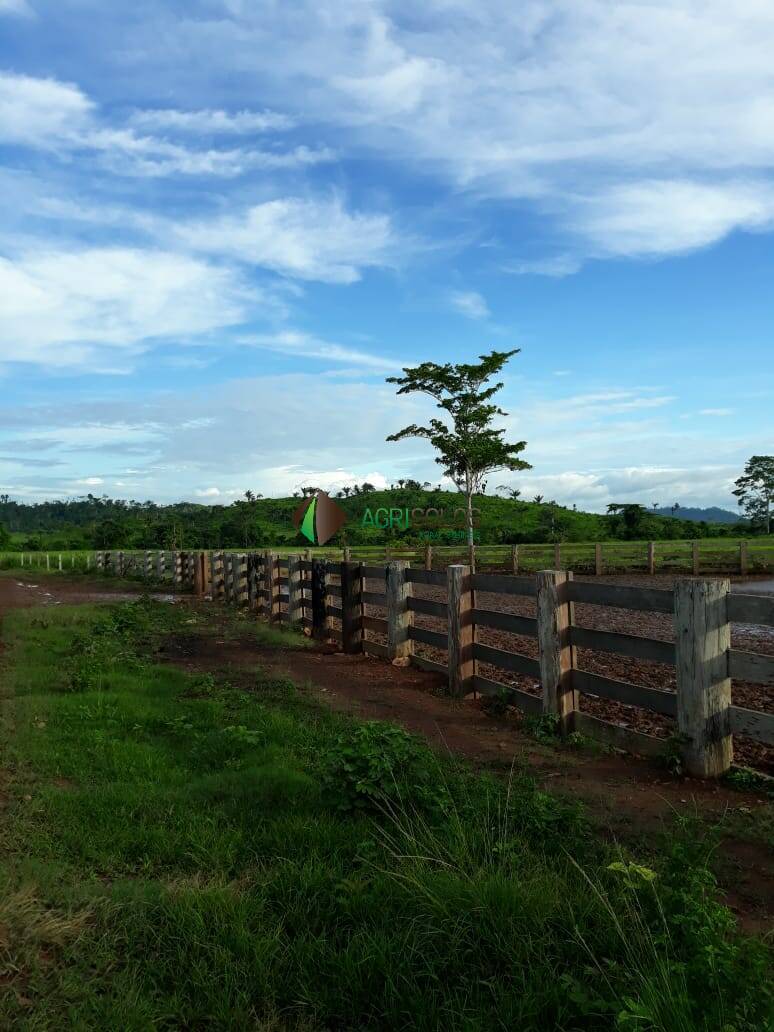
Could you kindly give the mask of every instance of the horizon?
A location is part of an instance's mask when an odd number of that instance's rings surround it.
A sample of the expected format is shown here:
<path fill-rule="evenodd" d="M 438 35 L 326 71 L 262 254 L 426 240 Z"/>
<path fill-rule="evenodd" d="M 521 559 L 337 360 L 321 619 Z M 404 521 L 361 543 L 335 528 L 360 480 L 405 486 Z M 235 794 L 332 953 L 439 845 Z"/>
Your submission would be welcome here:
<path fill-rule="evenodd" d="M 429 402 L 396 396 L 384 377 L 420 361 L 468 361 L 490 349 L 521 348 L 506 368 L 502 403 L 508 436 L 526 440 L 530 470 L 500 480 L 591 513 L 619 501 L 738 510 L 731 489 L 750 455 L 774 452 L 770 284 L 774 222 L 774 140 L 767 122 L 774 10 L 757 4 L 699 11 L 687 1 L 615 9 L 598 0 L 561 10 L 546 0 L 530 0 L 516 11 L 494 0 L 415 7 L 385 0 L 253 9 L 239 0 L 123 0 L 0 0 L 0 182 L 6 202 L 0 215 L 0 361 L 0 491 L 29 502 L 105 492 L 156 501 L 229 502 L 251 488 L 286 498 L 302 482 L 333 489 L 359 481 L 438 480 L 432 449 L 422 442 L 387 444 L 386 436 L 431 412 Z"/>

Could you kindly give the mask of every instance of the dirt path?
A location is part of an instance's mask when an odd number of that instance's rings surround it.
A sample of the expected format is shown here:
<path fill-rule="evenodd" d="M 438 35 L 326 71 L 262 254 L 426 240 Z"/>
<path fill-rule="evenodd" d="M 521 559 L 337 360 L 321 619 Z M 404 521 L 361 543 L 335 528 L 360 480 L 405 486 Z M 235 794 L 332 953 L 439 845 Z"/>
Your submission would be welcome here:
<path fill-rule="evenodd" d="M 162 646 L 158 658 L 194 672 L 216 672 L 245 687 L 254 688 L 256 667 L 290 678 L 332 709 L 365 718 L 390 720 L 425 738 L 433 747 L 459 755 L 482 767 L 507 773 L 514 762 L 524 764 L 547 788 L 583 802 L 597 827 L 612 838 L 648 845 L 669 827 L 676 815 L 697 813 L 710 820 L 725 818 L 729 829 L 721 848 L 719 874 L 729 903 L 750 931 L 770 931 L 774 914 L 774 856 L 757 831 L 764 822 L 772 822 L 771 805 L 754 793 L 743 793 L 712 783 L 676 779 L 661 767 L 637 758 L 588 750 L 564 750 L 537 742 L 521 725 L 517 716 L 493 720 L 476 701 L 454 702 L 444 695 L 442 676 L 393 665 L 365 655 L 345 655 L 327 646 L 301 650 L 261 647 L 251 635 L 235 640 L 223 631 L 233 615 L 211 605 L 201 609 L 209 631 L 171 636 Z M 125 587 L 95 580 L 13 578 L 0 575 L 0 613 L 20 606 L 114 601 L 134 596 Z"/>

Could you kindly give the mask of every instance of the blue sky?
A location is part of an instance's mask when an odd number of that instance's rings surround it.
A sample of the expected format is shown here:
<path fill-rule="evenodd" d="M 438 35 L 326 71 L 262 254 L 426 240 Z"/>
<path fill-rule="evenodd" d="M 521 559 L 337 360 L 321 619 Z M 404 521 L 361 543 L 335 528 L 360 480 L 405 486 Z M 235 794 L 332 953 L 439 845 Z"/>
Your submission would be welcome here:
<path fill-rule="evenodd" d="M 438 468 L 423 443 L 386 444 L 386 435 L 429 414 L 426 401 L 395 398 L 384 377 L 417 360 L 466 360 L 490 348 L 522 348 L 509 367 L 503 396 L 509 434 L 527 442 L 532 471 L 492 479 L 597 511 L 611 501 L 734 505 L 730 485 L 749 455 L 773 451 L 774 5 L 760 0 L 650 3 L 428 0 L 422 5 L 395 0 L 266 0 L 0 0 L 0 490 L 25 500 L 92 493 L 141 498 L 228 501 L 248 489 L 279 495 L 310 481 L 331 488 L 364 479 L 380 483 L 408 476 L 438 481 Z"/>

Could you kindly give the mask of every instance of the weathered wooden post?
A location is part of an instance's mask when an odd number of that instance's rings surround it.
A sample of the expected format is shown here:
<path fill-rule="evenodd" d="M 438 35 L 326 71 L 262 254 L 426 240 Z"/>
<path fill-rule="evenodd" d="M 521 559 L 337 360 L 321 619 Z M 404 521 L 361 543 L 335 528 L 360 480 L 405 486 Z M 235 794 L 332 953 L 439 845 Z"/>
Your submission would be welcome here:
<path fill-rule="evenodd" d="M 648 574 L 653 575 L 655 574 L 655 541 L 649 541 L 647 545 L 647 570 Z"/>
<path fill-rule="evenodd" d="M 144 554 L 144 577 L 147 581 L 151 579 L 153 566 L 152 561 L 152 551 L 146 550 Z"/>
<path fill-rule="evenodd" d="M 125 570 L 125 560 L 124 553 L 122 550 L 117 553 L 118 559 L 118 576 L 123 578 Z"/>
<path fill-rule="evenodd" d="M 234 601 L 233 580 L 233 573 L 234 555 L 230 552 L 223 552 L 223 598 L 226 604 L 230 604 Z"/>
<path fill-rule="evenodd" d="M 246 554 L 247 598 L 248 609 L 252 612 L 257 610 L 258 606 L 258 571 L 257 554 L 252 551 Z"/>
<path fill-rule="evenodd" d="M 247 571 L 247 555 L 243 553 L 237 556 L 236 571 L 236 602 L 239 607 L 248 606 L 249 596 L 249 591 Z"/>
<path fill-rule="evenodd" d="M 156 577 L 159 582 L 164 582 L 166 575 L 166 554 L 164 550 L 158 550 L 156 557 Z"/>
<path fill-rule="evenodd" d="M 58 556 L 58 568 L 59 572 L 62 572 L 63 568 L 63 558 L 61 553 L 59 553 Z"/>
<path fill-rule="evenodd" d="M 739 544 L 739 571 L 741 575 L 746 575 L 748 571 L 748 544 L 746 540 L 742 540 Z"/>
<path fill-rule="evenodd" d="M 595 543 L 595 575 L 600 576 L 603 574 L 602 547 L 601 543 Z"/>
<path fill-rule="evenodd" d="M 554 543 L 554 568 L 557 570 L 561 569 L 561 546 L 559 542 Z"/>
<path fill-rule="evenodd" d="M 292 626 L 298 626 L 302 624 L 304 612 L 303 599 L 303 575 L 301 563 L 301 556 L 290 554 L 288 559 L 287 567 L 288 571 L 288 623 Z"/>
<path fill-rule="evenodd" d="M 413 642 L 409 636 L 409 629 L 413 621 L 413 613 L 409 608 L 408 599 L 412 592 L 412 585 L 406 576 L 407 562 L 392 560 L 386 566 L 387 639 L 388 657 L 391 661 L 408 659 L 413 651 Z"/>
<path fill-rule="evenodd" d="M 448 631 L 448 666 L 449 692 L 452 697 L 461 698 L 472 689 L 472 680 L 475 674 L 475 662 L 473 654 L 474 635 L 473 612 L 473 594 L 470 581 L 472 572 L 470 566 L 462 565 L 448 565 L 447 570 Z"/>
<path fill-rule="evenodd" d="M 511 567 L 513 575 L 517 575 L 519 570 L 519 550 L 518 545 L 515 544 L 511 546 Z"/>
<path fill-rule="evenodd" d="M 95 564 L 98 571 L 104 572 L 104 553 L 98 550 L 95 557 Z"/>
<path fill-rule="evenodd" d="M 695 577 L 699 575 L 699 545 L 698 541 L 692 541 L 692 568 L 693 576 Z"/>
<path fill-rule="evenodd" d="M 572 672 L 575 665 L 574 650 L 571 643 L 572 610 L 568 595 L 567 585 L 573 579 L 570 571 L 538 571 L 537 578 L 537 626 L 544 713 L 557 715 L 559 722 L 559 730 L 562 735 L 573 730 L 574 714 L 578 707 L 578 697 L 572 683 Z"/>
<path fill-rule="evenodd" d="M 342 562 L 347 563 L 351 561 L 351 546 L 345 546 L 342 551 Z"/>
<path fill-rule="evenodd" d="M 425 553 L 424 566 L 425 570 L 432 571 L 432 545 L 428 543 L 425 548 Z"/>
<path fill-rule="evenodd" d="M 264 554 L 264 589 L 265 613 L 270 623 L 279 620 L 280 606 L 276 582 L 278 570 L 278 566 L 275 555 L 268 549 Z"/>
<path fill-rule="evenodd" d="M 210 552 L 210 574 L 211 596 L 213 602 L 222 599 L 223 580 L 222 552 L 216 551 Z"/>
<path fill-rule="evenodd" d="M 674 600 L 677 690 L 677 720 L 679 733 L 684 737 L 683 756 L 687 772 L 697 777 L 715 777 L 727 772 L 733 760 L 733 743 L 731 731 L 731 681 L 728 675 L 728 651 L 730 647 L 730 626 L 728 614 L 728 596 L 731 582 L 727 579 L 709 580 L 683 578 L 676 580 Z"/>
<path fill-rule="evenodd" d="M 202 599 L 206 592 L 207 580 L 206 571 L 207 573 L 206 552 L 197 552 L 193 554 L 195 558 L 194 573 L 194 588 L 197 598 Z"/>
<path fill-rule="evenodd" d="M 363 648 L 362 642 L 363 638 L 362 573 L 360 564 L 351 562 L 343 562 L 341 571 L 342 614 L 341 618 L 342 630 L 342 650 L 346 653 L 354 653 L 361 652 Z"/>
<path fill-rule="evenodd" d="M 180 591 L 182 587 L 182 554 L 178 549 L 173 552 L 173 585 L 175 591 Z"/>
<path fill-rule="evenodd" d="M 324 560 L 316 559 L 312 561 L 312 637 L 324 641 L 327 637 L 327 600 L 326 579 L 327 565 Z"/>

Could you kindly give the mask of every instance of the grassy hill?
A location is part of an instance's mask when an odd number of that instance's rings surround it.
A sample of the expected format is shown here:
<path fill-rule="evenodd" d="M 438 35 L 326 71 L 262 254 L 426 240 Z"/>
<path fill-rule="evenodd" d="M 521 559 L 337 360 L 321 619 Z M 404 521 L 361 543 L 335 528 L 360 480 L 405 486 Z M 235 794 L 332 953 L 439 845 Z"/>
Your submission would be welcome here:
<path fill-rule="evenodd" d="M 236 501 L 228 506 L 185 503 L 162 506 L 153 503 L 91 498 L 26 505 L 6 500 L 0 503 L 0 523 L 11 531 L 13 547 L 29 549 L 216 547 L 268 547 L 301 546 L 307 542 L 293 527 L 292 517 L 301 500 L 296 497 Z M 475 540 L 482 544 L 518 544 L 531 542 L 666 539 L 724 536 L 739 533 L 733 524 L 695 523 L 631 506 L 628 512 L 612 516 L 589 513 L 551 503 L 538 503 L 481 495 L 474 501 L 479 514 Z M 457 544 L 463 533 L 462 522 L 454 513 L 463 507 L 463 497 L 455 492 L 405 488 L 386 491 L 374 491 L 336 500 L 347 513 L 347 522 L 330 544 L 341 545 L 415 544 L 429 540 L 437 544 Z M 412 509 L 435 509 L 440 514 L 425 528 L 410 514 Z M 390 510 L 394 510 L 391 526 L 387 526 Z M 408 528 L 404 516 L 409 509 Z"/>

